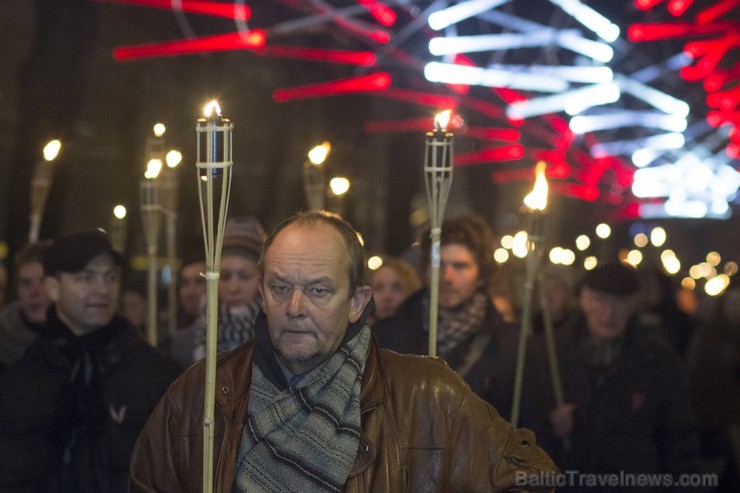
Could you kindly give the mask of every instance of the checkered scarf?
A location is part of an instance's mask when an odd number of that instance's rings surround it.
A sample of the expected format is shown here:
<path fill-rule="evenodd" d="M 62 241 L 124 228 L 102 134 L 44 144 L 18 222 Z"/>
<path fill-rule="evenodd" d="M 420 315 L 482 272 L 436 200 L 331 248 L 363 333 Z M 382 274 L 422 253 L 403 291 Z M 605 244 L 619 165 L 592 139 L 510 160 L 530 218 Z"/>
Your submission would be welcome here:
<path fill-rule="evenodd" d="M 365 324 L 358 332 L 351 327 L 339 349 L 320 366 L 303 376 L 293 385 L 284 386 L 284 378 L 275 367 L 274 351 L 261 332 L 259 319 L 247 420 L 240 447 L 233 492 L 300 493 L 342 491 L 356 456 L 361 432 L 360 407 L 360 393 L 361 381 L 371 337 L 370 329 Z M 266 344 L 274 352 L 266 354 Z"/>
<path fill-rule="evenodd" d="M 472 300 L 460 307 L 451 310 L 447 310 L 440 307 L 438 311 L 438 337 L 437 346 L 438 354 L 445 359 L 458 345 L 472 337 L 479 329 L 486 314 L 487 302 L 485 294 L 479 292 L 474 295 Z M 429 294 L 423 298 L 424 330 L 429 332 Z"/>

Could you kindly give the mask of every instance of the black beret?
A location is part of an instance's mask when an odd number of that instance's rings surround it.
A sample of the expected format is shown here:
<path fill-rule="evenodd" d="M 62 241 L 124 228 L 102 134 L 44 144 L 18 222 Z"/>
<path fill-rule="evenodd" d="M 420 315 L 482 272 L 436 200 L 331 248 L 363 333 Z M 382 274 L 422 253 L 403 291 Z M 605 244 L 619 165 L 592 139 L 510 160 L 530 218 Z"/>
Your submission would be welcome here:
<path fill-rule="evenodd" d="M 100 230 L 94 230 L 85 232 L 75 233 L 58 238 L 47 251 L 44 258 L 44 274 L 51 277 L 59 272 L 79 272 L 96 256 L 105 254 L 110 256 L 115 264 L 119 266 L 123 265 L 123 257 L 114 250 L 106 234 Z"/>
<path fill-rule="evenodd" d="M 583 286 L 587 287 L 593 290 L 609 294 L 624 296 L 632 295 L 638 291 L 639 287 L 639 281 L 635 269 L 626 265 L 614 262 L 615 263 L 608 263 L 600 264 L 591 271 L 587 271 L 583 279 Z"/>

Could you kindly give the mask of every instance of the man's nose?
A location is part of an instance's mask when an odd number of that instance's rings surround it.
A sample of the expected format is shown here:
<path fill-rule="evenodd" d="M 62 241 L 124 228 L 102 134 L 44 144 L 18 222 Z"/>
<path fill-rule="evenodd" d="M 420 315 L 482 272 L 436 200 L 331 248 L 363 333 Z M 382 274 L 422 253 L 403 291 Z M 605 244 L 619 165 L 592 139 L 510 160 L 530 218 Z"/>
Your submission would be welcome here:
<path fill-rule="evenodd" d="M 452 279 L 453 269 L 449 266 L 442 265 L 440 268 L 441 270 L 441 275 L 440 277 L 442 281 L 447 282 L 451 282 Z"/>
<path fill-rule="evenodd" d="M 300 316 L 303 315 L 304 305 L 305 300 L 304 297 L 304 293 L 300 290 L 296 290 L 298 289 L 292 291 L 288 300 L 287 309 L 287 314 L 292 317 Z"/>

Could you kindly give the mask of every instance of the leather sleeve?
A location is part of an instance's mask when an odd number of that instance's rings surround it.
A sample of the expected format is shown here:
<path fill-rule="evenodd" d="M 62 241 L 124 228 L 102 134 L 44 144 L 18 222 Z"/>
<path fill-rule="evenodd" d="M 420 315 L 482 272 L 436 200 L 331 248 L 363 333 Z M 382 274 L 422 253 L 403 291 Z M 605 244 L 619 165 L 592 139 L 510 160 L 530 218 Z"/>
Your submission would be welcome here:
<path fill-rule="evenodd" d="M 464 402 L 456 425 L 453 454 L 452 478 L 470 478 L 473 484 L 469 485 L 469 489 L 460 489 L 460 491 L 490 491 L 499 492 L 522 491 L 549 491 L 548 478 L 552 481 L 559 470 L 547 454 L 537 445 L 534 434 L 529 430 L 521 428 L 515 428 L 502 418 L 494 408 L 470 392 Z"/>
<path fill-rule="evenodd" d="M 171 397 L 171 391 L 168 391 L 153 410 L 138 438 L 131 458 L 129 492 L 153 493 L 158 492 L 181 492 L 186 490 L 180 482 L 176 461 L 178 454 L 178 445 L 176 435 L 178 416 L 182 411 L 177 408 L 177 404 Z"/>

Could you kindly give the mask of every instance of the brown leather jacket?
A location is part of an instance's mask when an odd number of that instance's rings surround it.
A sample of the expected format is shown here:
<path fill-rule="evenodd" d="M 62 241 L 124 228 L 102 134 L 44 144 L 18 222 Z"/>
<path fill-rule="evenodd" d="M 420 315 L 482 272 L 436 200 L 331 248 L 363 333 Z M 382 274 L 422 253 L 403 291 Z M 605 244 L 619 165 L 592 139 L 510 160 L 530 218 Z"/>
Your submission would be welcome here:
<path fill-rule="evenodd" d="M 473 394 L 465 383 L 439 359 L 405 355 L 379 349 L 373 340 L 369 351 L 362 383 L 361 396 L 362 435 L 359 450 L 345 487 L 345 492 L 458 492 L 462 493 L 516 491 L 528 489 L 517 485 L 526 476 L 553 474 L 558 470 L 545 452 L 536 445 L 534 435 L 528 430 L 514 428 L 500 417 L 495 409 Z M 201 492 L 202 486 L 203 427 L 202 423 L 204 367 L 201 361 L 189 369 L 172 385 L 156 407 L 138 439 L 132 458 L 130 473 L 130 492 Z M 214 492 L 231 492 L 243 426 L 246 420 L 252 366 L 253 344 L 249 343 L 220 357 L 217 364 L 214 469 Z"/>

